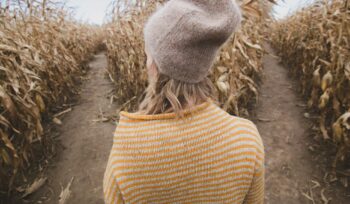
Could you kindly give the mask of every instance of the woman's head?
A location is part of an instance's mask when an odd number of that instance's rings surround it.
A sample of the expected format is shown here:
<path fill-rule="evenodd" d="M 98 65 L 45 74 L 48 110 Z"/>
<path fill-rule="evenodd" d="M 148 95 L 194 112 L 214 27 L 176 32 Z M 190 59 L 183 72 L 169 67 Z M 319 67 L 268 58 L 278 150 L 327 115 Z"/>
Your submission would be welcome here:
<path fill-rule="evenodd" d="M 233 0 L 170 0 L 149 19 L 144 29 L 147 58 L 147 64 L 149 79 L 149 86 L 147 90 L 145 101 L 141 104 L 140 109 L 150 114 L 159 113 L 170 110 L 178 113 L 185 106 L 191 106 L 207 100 L 214 97 L 214 89 L 212 84 L 208 78 L 209 69 L 213 66 L 214 61 L 221 46 L 227 41 L 239 24 L 241 20 L 241 13 L 237 6 Z M 161 108 L 151 108 L 149 107 L 161 104 Z M 154 102 L 150 104 L 150 99 Z"/>
<path fill-rule="evenodd" d="M 148 78 L 149 84 L 146 90 L 146 94 L 144 99 L 141 104 L 139 112 L 146 114 L 156 114 L 168 112 L 173 112 L 177 113 L 177 115 L 181 116 L 181 110 L 185 108 L 200 104 L 210 99 L 215 101 L 216 95 L 216 90 L 210 79 L 207 77 L 201 81 L 197 83 L 190 83 L 177 80 L 170 77 L 160 72 L 152 56 L 146 50 L 147 56 L 147 66 Z"/>

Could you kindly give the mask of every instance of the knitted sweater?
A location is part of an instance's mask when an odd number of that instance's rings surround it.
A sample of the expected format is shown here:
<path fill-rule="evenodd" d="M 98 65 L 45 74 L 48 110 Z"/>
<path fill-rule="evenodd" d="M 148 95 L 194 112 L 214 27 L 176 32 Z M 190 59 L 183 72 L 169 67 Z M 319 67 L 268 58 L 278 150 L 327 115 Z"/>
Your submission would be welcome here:
<path fill-rule="evenodd" d="M 120 114 L 120 120 L 114 136 L 113 145 L 105 173 L 103 185 L 105 200 L 107 204 L 118 203 L 138 204 L 145 203 L 149 204 L 196 203 L 228 203 L 232 204 L 251 203 L 263 203 L 264 195 L 264 153 L 263 144 L 255 125 L 248 120 L 230 115 L 212 103 L 207 102 L 184 112 L 185 116 L 181 119 L 176 118 L 175 114 L 141 115 L 124 112 Z"/>

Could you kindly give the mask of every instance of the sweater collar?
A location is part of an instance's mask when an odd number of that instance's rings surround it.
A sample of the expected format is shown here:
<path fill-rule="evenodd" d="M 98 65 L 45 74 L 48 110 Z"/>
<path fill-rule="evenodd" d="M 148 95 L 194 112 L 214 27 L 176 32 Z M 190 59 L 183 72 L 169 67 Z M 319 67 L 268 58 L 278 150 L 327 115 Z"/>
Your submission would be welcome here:
<path fill-rule="evenodd" d="M 135 113 L 131 113 L 123 111 L 121 113 L 120 111 L 120 116 L 122 116 L 130 119 L 143 120 L 153 120 L 172 119 L 177 118 L 177 115 L 174 113 L 167 113 L 151 115 L 146 115 Z M 184 114 L 185 118 L 186 116 L 194 113 L 205 109 L 211 105 L 211 102 L 205 102 L 201 104 L 188 109 L 183 110 L 182 113 Z"/>

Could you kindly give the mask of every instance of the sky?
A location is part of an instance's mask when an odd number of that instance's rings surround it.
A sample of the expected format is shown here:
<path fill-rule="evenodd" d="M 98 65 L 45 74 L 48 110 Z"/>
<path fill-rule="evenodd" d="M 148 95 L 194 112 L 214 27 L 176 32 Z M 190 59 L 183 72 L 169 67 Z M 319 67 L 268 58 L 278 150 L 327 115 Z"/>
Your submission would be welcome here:
<path fill-rule="evenodd" d="M 89 22 L 93 24 L 102 24 L 104 21 L 106 15 L 106 11 L 112 0 L 67 0 L 69 6 L 76 8 L 75 13 L 76 19 Z M 278 5 L 274 6 L 274 15 L 277 19 L 281 19 L 287 16 L 303 6 L 309 4 L 315 0 L 280 0 Z"/>
<path fill-rule="evenodd" d="M 75 8 L 75 17 L 79 20 L 86 22 L 86 21 L 92 24 L 102 24 L 104 21 L 107 11 L 108 7 L 109 7 L 112 0 L 67 0 L 67 5 L 71 7 Z"/>
<path fill-rule="evenodd" d="M 314 0 L 279 0 L 277 4 L 277 5 L 274 6 L 273 11 L 274 12 L 273 14 L 276 19 L 282 19 L 288 16 L 294 12 L 310 4 L 316 1 Z"/>

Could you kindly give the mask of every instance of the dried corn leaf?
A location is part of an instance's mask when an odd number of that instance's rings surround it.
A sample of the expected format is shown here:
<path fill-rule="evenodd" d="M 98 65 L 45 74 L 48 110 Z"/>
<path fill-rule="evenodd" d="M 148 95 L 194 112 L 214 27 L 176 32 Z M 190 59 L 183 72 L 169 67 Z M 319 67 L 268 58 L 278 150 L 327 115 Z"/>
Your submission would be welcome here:
<path fill-rule="evenodd" d="M 336 163 L 344 158 L 349 153 L 350 147 L 350 132 L 347 128 L 347 122 L 350 128 L 350 119 L 346 118 L 347 113 L 350 109 L 350 96 L 349 92 L 350 88 L 350 52 L 349 48 L 350 30 L 350 18 L 348 1 L 336 0 L 332 1 L 318 1 L 309 7 L 302 10 L 296 13 L 289 18 L 272 24 L 272 42 L 282 59 L 290 68 L 293 75 L 299 79 L 302 87 L 302 91 L 305 96 L 309 97 L 308 104 L 310 108 L 315 109 L 320 113 L 319 122 L 320 131 L 324 138 L 328 139 L 330 134 L 333 136 L 333 141 L 337 142 L 338 152 L 332 166 L 336 168 Z"/>
<path fill-rule="evenodd" d="M 48 151 L 52 141 L 48 135 L 44 135 L 42 116 L 47 117 L 56 105 L 64 102 L 67 96 L 76 93 L 77 77 L 83 73 L 87 62 L 101 43 L 103 36 L 101 29 L 95 26 L 86 25 L 73 21 L 69 9 L 58 1 L 46 0 L 21 0 L 17 1 L 9 1 L 9 7 L 0 7 L 0 124 L 1 136 L 0 140 L 5 145 L 1 147 L 0 156 L 0 167 L 1 171 L 0 178 L 0 191 L 8 191 L 13 188 L 12 181 L 20 181 L 24 180 L 15 173 L 31 164 L 33 151 L 31 142 L 39 140 L 42 150 Z"/>
<path fill-rule="evenodd" d="M 40 188 L 46 183 L 47 179 L 46 177 L 41 177 L 43 178 L 39 178 L 34 181 L 31 185 L 26 188 L 23 195 L 22 194 L 22 198 L 23 198 L 35 192 Z"/>
<path fill-rule="evenodd" d="M 67 187 L 63 189 L 62 187 L 62 190 L 59 196 L 59 202 L 57 203 L 62 204 L 66 204 L 70 197 L 72 192 L 71 192 L 70 188 L 74 179 L 74 176 L 67 185 Z"/>

